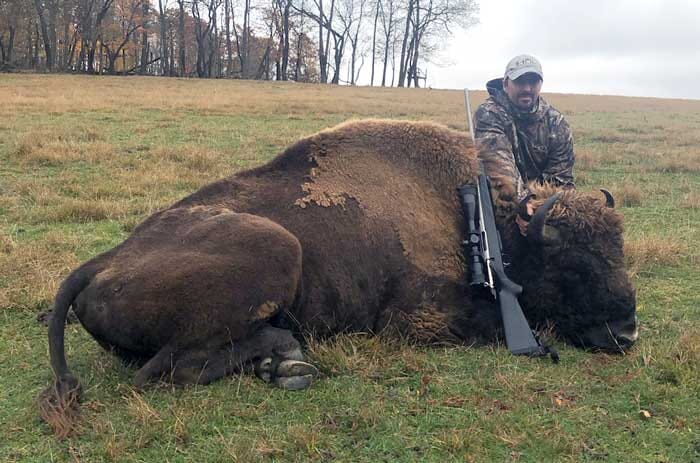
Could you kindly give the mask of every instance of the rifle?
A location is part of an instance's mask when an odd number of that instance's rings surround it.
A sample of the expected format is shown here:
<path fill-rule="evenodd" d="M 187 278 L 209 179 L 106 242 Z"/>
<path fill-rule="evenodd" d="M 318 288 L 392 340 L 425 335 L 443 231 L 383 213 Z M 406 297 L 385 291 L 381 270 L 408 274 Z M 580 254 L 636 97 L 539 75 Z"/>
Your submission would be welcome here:
<path fill-rule="evenodd" d="M 463 241 L 464 251 L 470 272 L 470 286 L 475 289 L 487 288 L 499 305 L 503 323 L 507 347 L 513 355 L 527 355 L 533 357 L 550 355 L 555 364 L 559 359 L 557 352 L 551 347 L 543 346 L 528 324 L 517 298 L 522 292 L 522 287 L 514 282 L 506 275 L 500 236 L 496 226 L 489 181 L 484 172 L 483 164 L 479 161 L 479 172 L 477 185 L 464 185 L 458 188 L 460 201 L 467 224 L 468 239 Z M 474 142 L 474 133 L 469 102 L 468 89 L 464 90 L 471 134 Z"/>

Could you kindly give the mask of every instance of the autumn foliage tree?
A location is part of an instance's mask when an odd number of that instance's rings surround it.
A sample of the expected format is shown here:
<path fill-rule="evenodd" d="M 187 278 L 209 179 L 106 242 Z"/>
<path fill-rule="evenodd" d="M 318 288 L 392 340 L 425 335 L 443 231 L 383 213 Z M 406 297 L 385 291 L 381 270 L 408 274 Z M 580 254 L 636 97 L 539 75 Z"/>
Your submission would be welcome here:
<path fill-rule="evenodd" d="M 0 70 L 31 69 L 42 71 L 123 74 L 135 73 L 168 76 L 213 78 L 218 77 L 346 84 L 356 85 L 365 69 L 370 85 L 420 86 L 425 80 L 425 71 L 454 27 L 468 27 L 476 23 L 478 8 L 475 0 L 0 0 Z"/>

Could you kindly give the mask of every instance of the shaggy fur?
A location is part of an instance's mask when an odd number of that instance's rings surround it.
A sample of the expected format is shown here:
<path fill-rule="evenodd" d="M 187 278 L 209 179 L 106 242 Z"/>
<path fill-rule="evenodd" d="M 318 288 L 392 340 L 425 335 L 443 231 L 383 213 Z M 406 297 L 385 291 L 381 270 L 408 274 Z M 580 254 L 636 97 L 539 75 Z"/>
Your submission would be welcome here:
<path fill-rule="evenodd" d="M 345 331 L 398 332 L 424 342 L 488 342 L 496 340 L 500 329 L 498 310 L 492 301 L 471 298 L 460 247 L 465 228 L 455 188 L 475 178 L 476 154 L 466 135 L 431 123 L 386 121 L 358 121 L 344 124 L 299 141 L 266 165 L 217 181 L 144 220 L 124 243 L 84 264 L 70 275 L 58 293 L 49 332 L 51 362 L 58 382 L 47 390 L 53 405 L 72 400 L 61 392 L 78 386 L 67 367 L 63 349 L 63 324 L 70 305 L 85 328 L 104 347 L 129 360 L 143 363 L 134 380 L 138 386 L 165 376 L 178 383 L 206 383 L 270 356 L 283 360 L 300 355 L 299 346 L 290 331 L 326 336 Z M 634 311 L 634 301 L 628 299 L 629 282 L 621 276 L 621 217 L 594 197 L 567 191 L 550 214 L 549 222 L 560 238 L 556 246 L 534 246 L 510 228 L 504 232 L 504 243 L 518 259 L 512 276 L 528 289 L 522 303 L 534 321 L 554 321 L 566 338 L 575 327 L 599 326 Z M 595 293 L 595 298 L 568 297 L 577 281 L 582 291 Z M 563 280 L 561 268 L 575 267 L 579 261 L 587 264 Z M 552 192 L 542 187 L 534 201 L 540 201 Z M 604 274 L 617 278 L 617 286 L 604 283 Z M 621 301 L 615 311 L 609 311 L 609 301 Z M 511 203 L 501 209 L 515 210 Z"/>

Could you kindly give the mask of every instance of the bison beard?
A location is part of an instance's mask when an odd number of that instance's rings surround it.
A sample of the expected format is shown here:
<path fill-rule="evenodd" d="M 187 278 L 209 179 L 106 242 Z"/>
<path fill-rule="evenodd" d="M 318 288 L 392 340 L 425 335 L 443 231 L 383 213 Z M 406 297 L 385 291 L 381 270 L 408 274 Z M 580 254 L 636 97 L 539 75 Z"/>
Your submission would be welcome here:
<path fill-rule="evenodd" d="M 81 323 L 102 346 L 129 360 L 142 363 L 133 380 L 138 387 L 164 377 L 181 384 L 205 383 L 252 366 L 259 377 L 291 389 L 307 387 L 316 370 L 302 360 L 300 344 L 291 333 L 325 336 L 347 331 L 396 332 L 426 343 L 483 343 L 498 340 L 500 323 L 495 305 L 487 301 L 472 302 L 465 279 L 461 240 L 466 233 L 455 188 L 475 178 L 476 156 L 466 134 L 428 123 L 387 121 L 349 122 L 297 142 L 268 164 L 216 182 L 144 220 L 124 243 L 82 265 L 67 278 L 56 296 L 55 313 L 49 328 L 51 363 L 57 380 L 40 397 L 42 415 L 49 422 L 66 424 L 54 416 L 74 408 L 80 390 L 65 361 L 63 335 L 66 314 L 71 305 Z M 549 214 L 541 240 L 526 241 L 514 228 L 513 213 L 518 205 L 496 201 L 502 220 L 504 244 L 516 258 L 511 277 L 526 288 L 521 304 L 532 321 L 553 323 L 562 337 L 580 345 L 610 349 L 629 346 L 634 340 L 634 293 L 622 267 L 621 217 L 602 199 L 568 190 Z M 554 193 L 545 187 L 532 186 L 537 203 Z"/>

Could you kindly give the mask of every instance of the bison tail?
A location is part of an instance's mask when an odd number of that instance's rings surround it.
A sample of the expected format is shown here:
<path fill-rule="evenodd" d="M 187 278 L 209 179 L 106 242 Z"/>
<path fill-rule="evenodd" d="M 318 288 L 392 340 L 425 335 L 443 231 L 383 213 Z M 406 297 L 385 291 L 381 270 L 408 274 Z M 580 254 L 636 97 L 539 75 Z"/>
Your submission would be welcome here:
<path fill-rule="evenodd" d="M 62 439 L 74 433 L 78 423 L 81 388 L 79 381 L 71 373 L 66 363 L 64 343 L 64 329 L 68 311 L 77 295 L 89 284 L 91 277 L 85 269 L 81 268 L 71 274 L 62 284 L 55 298 L 54 311 L 49 324 L 48 337 L 51 364 L 55 377 L 55 382 L 44 390 L 39 397 L 39 410 L 41 418 L 50 425 L 57 437 Z"/>

